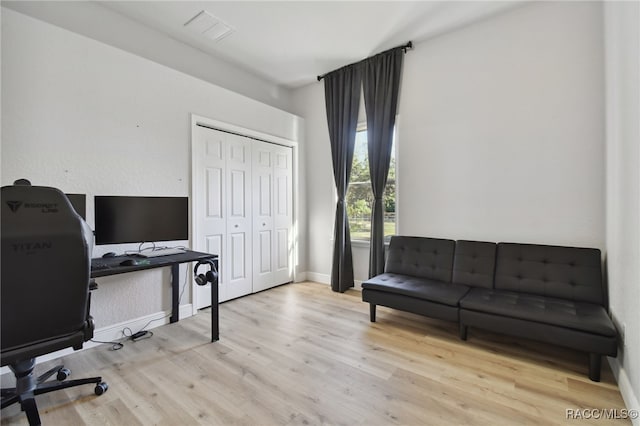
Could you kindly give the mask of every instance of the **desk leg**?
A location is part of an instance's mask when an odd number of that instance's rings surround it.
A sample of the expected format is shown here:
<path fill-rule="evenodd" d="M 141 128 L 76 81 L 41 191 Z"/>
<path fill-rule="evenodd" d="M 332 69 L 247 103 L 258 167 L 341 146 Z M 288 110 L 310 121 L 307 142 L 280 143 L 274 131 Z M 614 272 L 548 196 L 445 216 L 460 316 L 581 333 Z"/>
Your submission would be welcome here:
<path fill-rule="evenodd" d="M 219 341 L 219 304 L 218 283 L 217 279 L 215 282 L 211 284 L 211 304 L 212 332 L 212 342 Z"/>
<path fill-rule="evenodd" d="M 170 323 L 174 323 L 179 321 L 179 289 L 180 285 L 179 268 L 179 264 L 175 264 L 171 266 L 172 280 L 172 311 L 170 319 Z"/>

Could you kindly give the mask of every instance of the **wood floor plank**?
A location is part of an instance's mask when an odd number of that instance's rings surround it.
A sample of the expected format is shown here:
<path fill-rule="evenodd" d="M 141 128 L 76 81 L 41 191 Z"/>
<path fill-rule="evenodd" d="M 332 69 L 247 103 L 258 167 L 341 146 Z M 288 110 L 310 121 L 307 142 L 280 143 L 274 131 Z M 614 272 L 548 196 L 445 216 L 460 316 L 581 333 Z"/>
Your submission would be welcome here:
<path fill-rule="evenodd" d="M 154 329 L 152 338 L 136 342 L 126 341 L 123 349 L 114 352 L 106 345 L 68 355 L 61 361 L 73 371 L 72 378 L 99 374 L 110 384 L 109 392 L 97 398 L 89 385 L 36 397 L 44 425 L 230 425 L 440 425 L 569 424 L 565 410 L 578 408 L 617 409 L 625 407 L 608 365 L 603 362 L 602 383 L 588 381 L 586 355 L 567 349 L 471 329 L 468 342 L 458 339 L 457 325 L 379 306 L 376 324 L 369 321 L 369 305 L 362 302 L 360 293 L 352 290 L 342 294 L 332 292 L 328 286 L 309 282 L 282 286 L 220 305 L 220 342 L 210 343 L 210 312 L 206 309 L 196 316 Z M 1 425 L 28 423 L 16 404 L 1 411 Z M 61 360 L 40 364 L 36 371 L 46 370 Z M 5 374 L 1 383 L 9 386 L 13 379 Z"/>

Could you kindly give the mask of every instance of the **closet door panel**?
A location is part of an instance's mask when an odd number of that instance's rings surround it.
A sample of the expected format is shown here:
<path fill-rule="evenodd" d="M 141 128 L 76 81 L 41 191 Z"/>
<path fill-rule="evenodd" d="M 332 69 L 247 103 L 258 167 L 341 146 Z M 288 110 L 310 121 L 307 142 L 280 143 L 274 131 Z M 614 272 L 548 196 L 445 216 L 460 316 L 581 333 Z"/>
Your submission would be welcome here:
<path fill-rule="evenodd" d="M 272 270 L 271 247 L 272 243 L 272 232 L 269 230 L 263 230 L 258 233 L 258 245 L 259 243 L 258 251 L 260 252 L 258 268 L 258 272 L 261 274 L 266 274 L 271 272 Z"/>
<path fill-rule="evenodd" d="M 254 142 L 254 162 L 252 171 L 254 178 L 254 204 L 259 204 L 260 208 L 254 209 L 254 230 L 259 234 L 255 236 L 254 251 L 254 279 L 253 286 L 255 292 L 292 281 L 292 266 L 291 233 L 292 223 L 291 148 L 260 142 Z"/>
<path fill-rule="evenodd" d="M 289 233 L 289 229 L 277 229 L 276 254 L 277 252 L 276 261 L 276 267 L 278 271 L 281 271 L 290 268 L 289 244 L 290 238 Z"/>
<path fill-rule="evenodd" d="M 221 294 L 221 302 L 252 293 L 252 277 L 250 272 L 252 268 L 252 252 L 251 248 L 252 234 L 251 214 L 252 210 L 251 183 L 251 139 L 227 133 L 226 144 L 227 159 L 226 164 L 227 188 L 227 254 L 229 271 L 228 278 L 223 284 L 225 288 L 224 295 Z"/>
<path fill-rule="evenodd" d="M 220 281 L 224 283 L 227 279 L 226 248 L 226 242 L 225 238 L 227 230 L 226 217 L 226 203 L 227 187 L 225 150 L 226 142 L 226 133 L 198 126 L 195 130 L 194 159 L 194 193 L 192 197 L 197 233 L 194 237 L 193 249 L 220 255 Z M 200 309 L 211 305 L 210 284 L 206 286 L 195 286 L 195 293 L 196 308 Z M 224 295 L 224 288 L 221 288 L 220 294 Z"/>
<path fill-rule="evenodd" d="M 287 147 L 279 146 L 274 146 L 274 178 L 275 182 L 274 189 L 274 204 L 275 208 L 274 217 L 274 232 L 277 237 L 274 240 L 274 267 L 273 280 L 279 284 L 292 281 L 293 277 L 293 262 L 292 235 L 293 215 L 292 208 L 293 204 L 292 189 L 292 149 Z"/>
<path fill-rule="evenodd" d="M 220 167 L 208 167 L 205 169 L 206 189 L 206 204 L 207 210 L 206 217 L 210 219 L 223 219 L 223 187 L 224 181 L 223 177 L 224 173 L 224 169 Z"/>
<path fill-rule="evenodd" d="M 253 251 L 254 255 L 253 278 L 253 291 L 257 292 L 273 286 L 273 211 L 273 160 L 272 145 L 264 142 L 254 141 L 252 149 L 253 163 L 252 173 L 253 177 L 253 195 L 254 205 L 253 218 L 254 240 Z"/>

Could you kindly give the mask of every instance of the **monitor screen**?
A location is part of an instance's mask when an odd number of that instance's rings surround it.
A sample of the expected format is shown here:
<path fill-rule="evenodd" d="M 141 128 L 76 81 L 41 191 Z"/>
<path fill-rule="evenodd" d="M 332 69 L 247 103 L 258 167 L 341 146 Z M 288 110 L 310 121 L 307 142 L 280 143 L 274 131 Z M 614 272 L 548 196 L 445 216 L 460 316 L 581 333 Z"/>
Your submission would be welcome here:
<path fill-rule="evenodd" d="M 95 196 L 95 240 L 97 245 L 127 243 L 184 240 L 188 240 L 188 197 L 148 197 L 126 196 Z"/>
<path fill-rule="evenodd" d="M 76 213 L 81 216 L 83 220 L 86 220 L 86 194 L 65 194 L 69 200 Z"/>

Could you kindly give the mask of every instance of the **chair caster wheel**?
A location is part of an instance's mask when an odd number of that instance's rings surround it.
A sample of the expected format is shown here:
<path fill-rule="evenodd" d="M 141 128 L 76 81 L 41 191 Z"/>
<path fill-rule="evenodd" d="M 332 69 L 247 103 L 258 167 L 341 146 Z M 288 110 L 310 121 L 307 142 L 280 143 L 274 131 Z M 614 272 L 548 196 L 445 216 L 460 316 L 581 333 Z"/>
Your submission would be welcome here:
<path fill-rule="evenodd" d="M 108 390 L 108 384 L 105 382 L 101 382 L 97 384 L 94 390 L 94 393 L 98 396 L 102 395 L 104 393 Z"/>
<path fill-rule="evenodd" d="M 56 377 L 58 381 L 63 381 L 67 379 L 70 376 L 71 372 L 69 369 L 65 368 L 60 368 L 62 369 L 58 370 L 57 375 Z"/>

